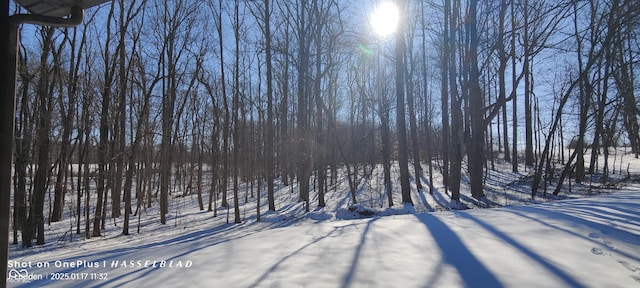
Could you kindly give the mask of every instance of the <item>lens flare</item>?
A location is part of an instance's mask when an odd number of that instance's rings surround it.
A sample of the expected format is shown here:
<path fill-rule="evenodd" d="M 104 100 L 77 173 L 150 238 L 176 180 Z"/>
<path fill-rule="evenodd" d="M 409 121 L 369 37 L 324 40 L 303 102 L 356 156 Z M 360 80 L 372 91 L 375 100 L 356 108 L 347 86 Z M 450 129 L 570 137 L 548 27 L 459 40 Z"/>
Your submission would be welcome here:
<path fill-rule="evenodd" d="M 390 2 L 383 2 L 374 10 L 370 17 L 370 23 L 374 32 L 381 36 L 386 36 L 395 32 L 399 21 L 399 9 L 394 3 Z"/>

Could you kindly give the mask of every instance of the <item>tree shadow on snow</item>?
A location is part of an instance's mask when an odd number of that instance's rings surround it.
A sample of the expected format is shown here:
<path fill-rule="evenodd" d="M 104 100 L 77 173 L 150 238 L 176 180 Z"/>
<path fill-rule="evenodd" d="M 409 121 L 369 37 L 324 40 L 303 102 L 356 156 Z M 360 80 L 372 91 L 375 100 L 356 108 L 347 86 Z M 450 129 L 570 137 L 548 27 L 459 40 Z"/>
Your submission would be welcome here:
<path fill-rule="evenodd" d="M 541 212 L 534 208 L 528 207 L 525 209 L 528 213 L 522 213 L 515 210 L 504 211 L 519 216 L 548 227 L 559 230 L 576 237 L 582 238 L 596 245 L 601 246 L 601 243 L 588 235 L 582 235 L 562 227 L 562 225 L 554 225 L 545 221 L 528 215 L 532 213 L 543 213 L 539 216 L 546 215 L 547 211 Z M 608 237 L 616 237 L 616 240 L 633 239 L 638 236 L 631 236 L 632 238 L 628 238 L 631 234 L 623 230 L 612 232 L 611 228 L 588 220 L 584 220 L 577 217 L 564 215 L 565 216 L 559 216 L 558 219 L 553 219 L 556 221 L 563 218 L 570 221 L 581 222 L 597 231 L 603 232 Z M 615 249 L 610 248 L 605 245 L 606 249 L 634 260 L 640 262 L 640 258 L 623 251 L 620 249 Z M 628 236 L 627 237 L 617 238 L 620 234 Z"/>
<path fill-rule="evenodd" d="M 352 284 L 354 275 L 359 262 L 360 257 L 363 246 L 365 245 L 366 237 L 370 229 L 372 223 L 380 218 L 372 218 L 371 220 L 367 221 L 367 225 L 365 226 L 364 230 L 361 235 L 360 242 L 359 242 L 354 255 L 350 268 L 345 277 L 343 281 L 342 287 L 348 287 Z"/>
<path fill-rule="evenodd" d="M 601 233 L 608 238 L 631 244 L 638 244 L 638 238 L 636 234 L 639 230 L 634 231 L 633 226 L 637 227 L 636 223 L 640 223 L 640 219 L 636 211 L 640 210 L 639 204 L 631 202 L 604 202 L 600 201 L 596 202 L 590 199 L 584 199 L 572 200 L 572 208 L 566 207 L 561 203 L 555 203 L 547 204 L 548 209 L 544 209 L 534 206 L 528 206 L 514 207 L 513 209 L 504 211 L 541 224 L 551 228 L 559 230 L 571 235 L 582 238 L 591 242 L 595 245 L 601 244 L 587 234 L 583 235 L 562 227 L 569 227 L 580 225 L 588 227 L 596 233 Z M 615 253 L 620 254 L 636 261 L 640 261 L 640 257 L 624 251 L 620 249 L 615 249 Z M 571 225 L 555 225 L 552 223 L 560 221 L 571 223 Z M 551 216 L 553 221 L 545 221 Z M 626 226 L 622 226 L 618 223 L 628 224 Z M 530 216 L 533 214 L 539 215 L 538 217 Z"/>
<path fill-rule="evenodd" d="M 85 254 L 81 259 L 92 259 L 91 262 L 106 263 L 106 266 L 95 270 L 95 272 L 106 272 L 101 269 L 117 268 L 121 264 L 131 268 L 129 263 L 132 253 L 145 254 L 139 252 L 143 251 L 152 256 L 139 258 L 142 259 L 154 259 L 159 258 L 152 255 L 159 249 L 164 249 L 171 251 L 173 246 L 184 246 L 179 249 L 180 253 L 168 255 L 160 260 L 168 261 L 178 260 L 182 257 L 195 253 L 206 248 L 234 240 L 243 238 L 267 229 L 277 227 L 285 226 L 288 224 L 276 223 L 252 231 L 248 233 L 236 233 L 243 230 L 247 226 L 229 223 L 218 225 L 207 229 L 190 232 L 156 242 L 150 242 L 139 245 Z M 138 267 L 133 267 L 134 269 L 128 269 L 126 273 L 115 275 L 110 271 L 108 279 L 100 282 L 93 282 L 89 280 L 74 282 L 74 287 L 83 287 L 89 285 L 93 287 L 112 287 L 116 285 L 122 285 L 121 282 L 129 277 L 140 279 L 151 273 L 158 272 L 158 268 Z M 34 287 L 34 284 L 41 287 L 47 286 L 58 282 L 48 278 L 21 285 L 15 287 Z M 81 272 L 84 268 L 81 266 L 77 266 L 58 271 L 60 273 L 70 273 Z M 58 259 L 63 263 L 67 262 L 70 263 L 78 261 L 77 257 L 73 256 L 71 257 Z M 112 268 L 113 263 L 118 263 Z M 130 237 L 132 236 L 120 236 L 118 237 Z M 206 239 L 211 241 L 200 241 Z"/>
<path fill-rule="evenodd" d="M 248 287 L 254 287 L 264 285 L 264 281 L 268 279 L 271 274 L 276 272 L 282 264 L 291 259 L 309 247 L 317 244 L 326 238 L 338 236 L 343 233 L 343 230 L 348 227 L 357 225 L 357 223 L 345 226 L 335 227 L 330 231 L 324 235 L 309 242 L 287 255 L 283 257 L 275 263 L 266 271 L 253 283 Z M 365 242 L 366 235 L 367 235 L 372 223 L 379 219 L 378 217 L 369 219 L 362 233 L 360 241 L 356 249 L 350 268 L 345 277 L 343 282 L 342 287 L 347 287 L 351 285 L 354 279 L 353 278 L 358 265 L 361 252 Z"/>
<path fill-rule="evenodd" d="M 502 283 L 480 262 L 464 244 L 455 232 L 451 230 L 448 226 L 435 216 L 428 214 L 420 214 L 416 216 L 428 229 L 442 252 L 443 261 L 454 267 L 458 272 L 464 283 L 464 287 L 503 287 Z M 431 283 L 426 287 L 434 285 L 436 283 Z M 438 279 L 432 279 L 431 282 L 435 282 Z"/>
<path fill-rule="evenodd" d="M 481 227 L 490 232 L 500 239 L 509 244 L 545 268 L 567 284 L 570 287 L 584 287 L 585 285 L 581 283 L 548 261 L 543 257 L 537 254 L 504 233 L 500 231 L 493 226 L 483 221 L 468 213 L 459 213 L 458 215 L 463 218 L 473 221 Z M 485 287 L 491 287 L 489 284 Z"/>
<path fill-rule="evenodd" d="M 424 174 L 423 176 L 421 171 L 420 176 L 421 180 L 423 184 L 423 187 L 417 190 L 418 195 L 428 212 L 432 212 L 435 211 L 433 207 L 429 204 L 427 200 L 424 192 L 425 188 L 425 186 L 428 191 L 430 183 L 426 180 Z M 412 180 L 415 177 L 411 177 Z M 415 179 L 414 182 L 415 184 Z"/>
<path fill-rule="evenodd" d="M 446 194 L 449 198 L 444 197 L 441 191 L 433 185 L 433 189 L 434 190 L 429 193 L 431 197 L 436 203 L 439 207 L 434 208 L 430 208 L 434 211 L 451 210 L 455 206 L 451 204 L 451 202 L 450 198 L 448 194 Z M 424 175 L 421 175 L 422 182 L 424 183 L 424 186 L 429 187 L 431 183 L 429 181 Z"/>

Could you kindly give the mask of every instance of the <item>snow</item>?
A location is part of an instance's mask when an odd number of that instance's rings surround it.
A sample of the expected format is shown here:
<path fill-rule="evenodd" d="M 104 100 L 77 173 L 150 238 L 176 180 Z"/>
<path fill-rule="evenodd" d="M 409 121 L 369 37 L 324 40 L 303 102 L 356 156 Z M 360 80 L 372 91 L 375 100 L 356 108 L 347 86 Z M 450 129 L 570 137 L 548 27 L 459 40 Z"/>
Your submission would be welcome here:
<path fill-rule="evenodd" d="M 167 225 L 159 225 L 157 205 L 142 212 L 141 233 L 136 233 L 137 216 L 131 223 L 131 235 L 121 235 L 121 221 L 108 221 L 103 236 L 85 240 L 74 234 L 65 234 L 76 219 L 68 214 L 65 221 L 48 226 L 47 245 L 26 249 L 15 245 L 10 248 L 10 272 L 9 287 L 368 287 L 640 287 L 640 184 L 628 181 L 611 189 L 593 183 L 573 184 L 572 192 L 563 192 L 560 197 L 541 197 L 531 200 L 526 189 L 526 174 L 512 173 L 499 167 L 487 176 L 487 198 L 480 201 L 466 196 L 460 205 L 450 202 L 439 177 L 434 178 L 435 194 L 413 189 L 412 196 L 415 206 L 401 204 L 396 186 L 394 196 L 395 206 L 388 208 L 382 191 L 380 170 L 376 169 L 370 177 L 361 177 L 356 204 L 352 202 L 344 176 L 327 195 L 327 207 L 317 209 L 312 198 L 311 212 L 305 214 L 303 205 L 297 201 L 297 187 L 279 186 L 276 193 L 277 211 L 268 211 L 263 205 L 262 222 L 255 222 L 255 200 L 241 204 L 243 223 L 226 224 L 227 210 L 220 207 L 216 218 L 212 212 L 198 210 L 194 195 L 173 198 Z M 629 157 L 631 170 L 640 167 L 634 157 Z M 262 192 L 262 204 L 266 206 L 266 193 Z"/>
<path fill-rule="evenodd" d="M 34 268 L 27 268 L 28 273 L 52 277 L 53 273 L 108 273 L 107 280 L 59 280 L 45 279 L 28 283 L 8 283 L 13 287 L 49 286 L 54 287 L 110 287 L 122 285 L 128 287 L 215 287 L 440 287 L 640 287 L 640 195 L 635 186 L 633 190 L 599 197 L 560 201 L 552 203 L 489 209 L 415 214 L 340 221 L 326 221 L 308 225 L 296 225 L 267 229 L 258 224 L 224 225 L 196 231 L 185 231 L 176 235 L 159 234 L 141 241 L 135 241 L 136 236 L 120 236 L 106 244 L 100 241 L 12 258 L 11 261 L 30 262 Z M 84 261 L 78 268 L 55 268 L 56 261 L 64 263 Z M 139 262 L 129 266 L 129 261 L 156 261 L 156 267 L 143 268 Z M 49 268 L 37 268 L 37 263 L 50 263 Z M 97 263 L 97 267 L 88 267 L 85 262 Z M 175 267 L 179 263 L 188 267 Z M 163 268 L 160 261 L 167 261 Z"/>

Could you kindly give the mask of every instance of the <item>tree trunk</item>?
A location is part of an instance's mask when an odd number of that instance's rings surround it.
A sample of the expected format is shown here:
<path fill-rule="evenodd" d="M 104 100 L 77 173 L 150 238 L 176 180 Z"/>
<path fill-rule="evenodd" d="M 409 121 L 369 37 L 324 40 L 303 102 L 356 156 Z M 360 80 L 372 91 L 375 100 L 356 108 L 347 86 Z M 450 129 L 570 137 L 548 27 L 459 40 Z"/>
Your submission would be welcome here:
<path fill-rule="evenodd" d="M 22 243 L 30 242 L 31 233 L 26 233 L 30 226 L 27 221 L 28 211 L 27 198 L 29 193 L 27 189 L 28 167 L 29 163 L 32 163 L 32 149 L 34 122 L 38 120 L 33 118 L 28 104 L 30 97 L 31 85 L 34 75 L 30 75 L 25 68 L 20 74 L 22 84 L 21 89 L 21 95 L 19 99 L 20 107 L 18 115 L 15 119 L 15 161 L 13 168 L 15 172 L 14 185 L 14 230 L 19 229 L 22 231 Z M 27 56 L 25 53 L 19 57 L 20 64 L 17 66 L 26 68 Z M 17 28 L 11 27 L 13 36 L 17 42 Z M 16 61 L 16 55 L 11 55 L 12 61 Z M 4 109 L 17 104 L 13 103 L 11 105 L 3 108 Z M 16 244 L 18 239 L 13 239 Z M 11 141 L 5 141 L 8 143 L 14 143 Z M 11 180 L 8 176 L 7 182 Z M 11 81 L 11 85 L 16 84 Z M 13 124 L 10 129 L 14 129 Z M 16 78 L 14 73 L 12 77 Z M 10 49 L 17 48 L 17 46 Z M 17 234 L 17 231 L 13 233 Z"/>
<path fill-rule="evenodd" d="M 227 208 L 229 207 L 227 198 L 228 180 L 229 174 L 228 163 L 230 124 L 230 111 L 228 103 L 228 99 L 226 86 L 224 53 L 223 36 L 224 34 L 222 22 L 223 22 L 222 16 L 223 12 L 223 0 L 218 0 L 218 9 L 216 17 L 216 29 L 218 33 L 220 54 L 220 71 L 222 95 L 223 100 L 224 112 L 223 140 L 223 148 L 221 154 L 223 161 L 222 160 L 221 183 L 220 187 L 222 191 L 222 199 L 221 206 Z"/>
<path fill-rule="evenodd" d="M 240 84 L 240 71 L 239 73 L 240 65 L 239 57 L 240 51 L 240 36 L 239 32 L 240 28 L 239 13 L 239 0 L 234 0 L 234 23 L 235 57 L 234 89 L 233 98 L 233 104 L 232 102 L 234 128 L 233 133 L 233 141 L 234 145 L 233 154 L 234 163 L 233 168 L 233 182 L 234 205 L 234 223 L 241 223 L 239 205 L 239 197 L 238 193 L 239 187 L 239 159 L 241 143 L 240 142 L 240 130 L 238 126 L 239 120 L 240 92 L 239 88 Z"/>
<path fill-rule="evenodd" d="M 264 30 L 265 42 L 267 89 L 267 115 L 265 147 L 266 165 L 267 187 L 268 206 L 270 211 L 275 211 L 274 181 L 275 165 L 275 152 L 273 144 L 275 140 L 274 133 L 275 125 L 274 121 L 273 100 L 273 74 L 272 59 L 271 36 L 271 15 L 270 0 L 264 0 Z"/>
<path fill-rule="evenodd" d="M 449 26 L 449 51 L 448 62 L 449 74 L 448 74 L 451 108 L 450 107 L 451 114 L 450 155 L 450 169 L 449 182 L 452 200 L 459 202 L 460 192 L 460 187 L 462 163 L 462 133 L 464 129 L 463 117 L 461 103 L 462 101 L 458 91 L 456 61 L 456 33 L 455 28 L 458 20 L 454 11 L 458 10 L 460 5 L 459 0 L 455 0 L 450 18 Z"/>
<path fill-rule="evenodd" d="M 506 71 L 509 58 L 506 52 L 505 43 L 505 18 L 507 6 L 507 0 L 500 0 L 499 21 L 499 27 L 497 43 L 498 47 L 498 52 L 499 64 L 498 73 L 499 99 L 506 99 Z M 509 143 L 507 113 L 507 103 L 505 102 L 502 106 L 502 126 L 503 124 L 502 132 L 504 152 L 504 157 L 505 161 L 510 162 L 511 160 L 511 155 Z"/>
<path fill-rule="evenodd" d="M 48 28 L 43 28 L 43 47 L 40 62 L 40 74 L 36 92 L 39 109 L 39 114 L 38 126 L 36 134 L 37 151 L 37 164 L 36 173 L 34 181 L 34 190 L 31 199 L 31 206 L 28 221 L 30 225 L 26 232 L 28 236 L 31 233 L 35 233 L 36 241 L 36 245 L 45 245 L 44 216 L 44 205 L 45 195 L 48 189 L 49 171 L 51 170 L 49 157 L 50 143 L 49 135 L 51 127 L 50 120 L 52 107 L 53 97 L 51 92 L 48 88 L 50 78 L 47 60 L 52 48 L 52 36 L 55 30 L 50 27 Z M 28 242 L 23 246 L 30 247 L 31 245 L 32 237 L 28 237 Z"/>
<path fill-rule="evenodd" d="M 111 5 L 107 19 L 106 28 L 106 38 L 103 57 L 104 65 L 104 86 L 102 89 L 101 109 L 99 135 L 98 154 L 98 176 L 96 192 L 97 196 L 96 206 L 94 216 L 92 237 L 97 237 L 101 236 L 101 223 L 104 216 L 103 203 L 105 199 L 106 189 L 105 185 L 108 175 L 107 170 L 109 134 L 109 121 L 110 123 L 109 107 L 111 99 L 111 85 L 113 82 L 113 66 L 111 60 L 110 48 L 111 36 L 111 22 L 113 17 L 115 5 Z"/>
<path fill-rule="evenodd" d="M 421 56 L 421 68 L 423 84 L 424 113 L 423 126 L 425 130 L 425 137 L 426 155 L 429 177 L 429 193 L 433 194 L 434 190 L 433 177 L 432 153 L 433 151 L 432 147 L 433 143 L 431 139 L 433 138 L 432 129 L 433 131 L 431 123 L 433 119 L 432 112 L 432 100 L 429 89 L 429 84 L 427 68 L 427 56 L 425 52 L 427 49 L 427 25 L 425 19 L 425 3 L 420 1 L 421 13 L 421 25 L 422 31 L 421 40 L 421 48 L 423 52 Z"/>
<path fill-rule="evenodd" d="M 512 139 L 512 158 L 511 156 L 512 164 L 512 172 L 518 172 L 518 107 L 517 103 L 518 99 L 517 94 L 517 87 L 519 82 L 516 75 L 516 67 L 517 57 L 515 57 L 516 53 L 516 44 L 515 44 L 517 35 L 515 32 L 516 22 L 515 7 L 516 3 L 513 0 L 510 7 L 511 17 L 511 25 L 512 29 L 510 41 L 512 69 L 511 68 L 512 78 Z"/>
<path fill-rule="evenodd" d="M 479 82 L 478 59 L 477 53 L 478 45 L 478 40 L 476 22 L 477 0 L 471 0 L 469 14 L 470 43 L 469 59 L 470 71 L 469 80 L 470 90 L 469 99 L 470 103 L 471 129 L 472 130 L 470 147 L 468 155 L 471 193 L 474 198 L 479 198 L 484 197 L 483 186 L 483 167 L 485 155 L 484 146 L 485 119 L 483 111 L 484 109 L 483 97 Z"/>
<path fill-rule="evenodd" d="M 398 160 L 400 172 L 400 178 L 402 202 L 413 205 L 411 197 L 410 190 L 408 163 L 408 147 L 406 131 L 405 106 L 405 70 L 404 55 L 405 51 L 404 34 L 404 27 L 408 18 L 406 14 L 406 2 L 402 0 L 398 4 L 400 12 L 400 20 L 398 24 L 398 31 L 396 31 L 395 61 L 396 65 L 395 77 L 396 99 L 396 119 L 398 143 Z"/>
<path fill-rule="evenodd" d="M 440 55 L 441 77 L 441 118 L 442 126 L 441 137 L 442 141 L 441 145 L 442 163 L 442 173 L 445 192 L 446 193 L 450 184 L 449 175 L 450 139 L 450 126 L 449 121 L 450 117 L 449 108 L 449 79 L 450 49 L 451 51 L 449 36 L 450 38 L 449 26 L 450 24 L 451 0 L 444 0 L 444 12 L 443 31 Z"/>
<path fill-rule="evenodd" d="M 529 39 L 529 0 L 524 0 L 524 10 L 523 14 L 524 19 L 523 36 L 523 61 L 524 83 L 524 101 L 525 123 L 525 165 L 530 166 L 534 165 L 533 142 L 533 122 L 531 98 L 531 80 L 530 82 L 531 75 L 530 64 L 531 60 L 530 57 L 531 55 Z"/>
<path fill-rule="evenodd" d="M 299 39 L 298 70 L 297 81 L 298 85 L 297 89 L 298 105 L 297 117 L 298 143 L 297 151 L 298 157 L 298 167 L 297 176 L 299 184 L 299 199 L 305 203 L 305 210 L 309 212 L 309 197 L 310 185 L 309 183 L 312 170 L 312 161 L 310 148 L 311 144 L 309 127 L 308 122 L 309 114 L 308 110 L 309 94 L 307 81 L 309 65 L 309 59 L 310 39 L 307 30 L 307 10 L 306 5 L 303 0 L 298 6 L 298 35 Z"/>
<path fill-rule="evenodd" d="M 414 89 L 407 89 L 407 99 L 410 125 L 410 130 L 413 162 L 414 172 L 414 176 L 416 183 L 416 188 L 421 191 L 423 188 L 421 181 L 422 169 L 420 162 L 420 151 L 418 142 L 417 120 L 416 115 L 414 97 Z"/>

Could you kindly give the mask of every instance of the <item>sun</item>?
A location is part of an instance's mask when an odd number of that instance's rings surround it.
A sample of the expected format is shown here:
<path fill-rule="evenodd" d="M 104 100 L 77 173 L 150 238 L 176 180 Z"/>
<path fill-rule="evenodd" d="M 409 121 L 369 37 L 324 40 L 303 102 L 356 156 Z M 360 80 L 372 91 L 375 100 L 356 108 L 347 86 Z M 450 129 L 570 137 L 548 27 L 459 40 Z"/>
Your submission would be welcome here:
<path fill-rule="evenodd" d="M 370 23 L 375 33 L 381 36 L 386 36 L 395 32 L 399 21 L 399 9 L 394 3 L 390 2 L 383 2 L 374 10 L 370 17 Z"/>

